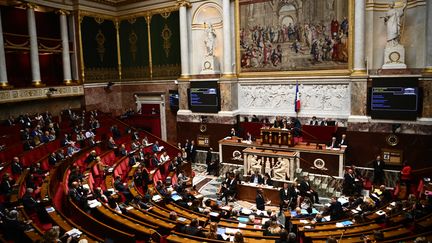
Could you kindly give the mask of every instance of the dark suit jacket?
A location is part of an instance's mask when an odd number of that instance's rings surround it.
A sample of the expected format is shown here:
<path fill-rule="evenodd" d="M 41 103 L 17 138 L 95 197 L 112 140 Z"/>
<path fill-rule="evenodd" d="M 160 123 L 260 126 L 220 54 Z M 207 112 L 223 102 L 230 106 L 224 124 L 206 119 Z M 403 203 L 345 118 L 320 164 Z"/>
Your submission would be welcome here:
<path fill-rule="evenodd" d="M 19 163 L 13 163 L 12 166 L 12 173 L 15 174 L 19 174 L 21 173 L 23 168 L 22 167 Z"/>
<path fill-rule="evenodd" d="M 260 194 L 257 194 L 256 199 L 256 208 L 259 210 L 265 210 L 265 201 L 264 197 Z"/>
<path fill-rule="evenodd" d="M 333 221 L 333 220 L 337 220 L 341 218 L 343 214 L 343 209 L 341 203 L 337 201 L 336 203 L 331 203 L 330 207 L 329 208 L 330 219 Z"/>
<path fill-rule="evenodd" d="M 283 187 L 281 190 L 280 188 L 279 194 L 280 198 L 280 202 L 283 203 L 283 201 L 288 200 L 289 200 L 294 197 L 295 197 L 295 192 L 292 188 L 288 188 L 286 193 Z"/>
<path fill-rule="evenodd" d="M 264 179 L 260 176 L 262 175 L 258 175 L 252 174 L 250 178 L 250 182 L 253 183 L 255 179 L 256 175 L 258 178 L 258 184 L 262 184 L 263 180 Z"/>
<path fill-rule="evenodd" d="M 335 141 L 333 147 L 334 148 L 339 148 L 340 146 L 339 147 L 339 142 L 337 141 Z M 332 145 L 332 141 L 331 141 L 326 145 L 329 147 L 333 146 Z"/>
<path fill-rule="evenodd" d="M 341 139 L 339 142 L 339 146 L 343 145 L 347 146 L 348 144 L 346 139 L 342 141 Z"/>
<path fill-rule="evenodd" d="M 12 191 L 12 187 L 13 183 L 10 181 L 2 180 L 1 184 L 0 185 L 0 193 L 4 194 L 8 194 Z"/>
<path fill-rule="evenodd" d="M 301 193 L 305 193 L 310 190 L 311 190 L 310 184 L 309 180 L 306 184 L 306 181 L 302 181 L 300 184 L 300 188 L 299 188 Z"/>
<path fill-rule="evenodd" d="M 381 160 L 379 165 L 378 166 L 378 162 L 376 159 L 373 163 L 374 172 L 375 176 L 376 174 L 380 174 L 383 175 L 384 173 L 385 164 L 384 161 Z"/>
<path fill-rule="evenodd" d="M 354 186 L 355 184 L 355 179 L 356 179 L 354 174 L 352 174 L 352 177 L 349 173 L 345 173 L 344 178 L 344 185 L 349 186 Z"/>
<path fill-rule="evenodd" d="M 263 177 L 262 182 L 262 184 L 267 185 L 268 185 L 272 186 L 273 184 L 271 179 L 270 178 L 267 180 L 266 181 Z"/>

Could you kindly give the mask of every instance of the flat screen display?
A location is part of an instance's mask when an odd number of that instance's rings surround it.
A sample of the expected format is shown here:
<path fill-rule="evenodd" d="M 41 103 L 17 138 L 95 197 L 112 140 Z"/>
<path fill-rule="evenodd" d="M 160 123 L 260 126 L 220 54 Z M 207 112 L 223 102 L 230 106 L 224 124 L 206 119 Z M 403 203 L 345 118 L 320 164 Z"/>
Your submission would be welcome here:
<path fill-rule="evenodd" d="M 216 82 L 197 82 L 195 83 L 191 83 L 191 87 L 189 90 L 189 103 L 191 111 L 195 112 L 214 113 L 218 113 L 220 105 L 219 98 L 219 90 Z"/>
<path fill-rule="evenodd" d="M 416 120 L 418 115 L 420 98 L 419 97 L 419 89 L 417 85 L 417 80 L 412 78 L 402 79 L 404 78 L 397 78 L 393 80 L 386 78 L 382 78 L 378 80 L 373 80 L 370 96 L 370 113 L 372 118 L 377 119 L 407 120 Z"/>
<path fill-rule="evenodd" d="M 170 109 L 173 110 L 178 110 L 179 108 L 179 96 L 178 91 L 174 90 L 170 90 L 169 93 L 169 97 Z"/>

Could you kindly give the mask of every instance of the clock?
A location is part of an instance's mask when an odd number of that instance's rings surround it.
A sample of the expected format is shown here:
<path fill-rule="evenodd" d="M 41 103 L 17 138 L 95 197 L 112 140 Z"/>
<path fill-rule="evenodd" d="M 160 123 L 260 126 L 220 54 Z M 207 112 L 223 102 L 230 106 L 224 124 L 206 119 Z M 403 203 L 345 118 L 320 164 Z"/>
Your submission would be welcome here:
<path fill-rule="evenodd" d="M 201 124 L 199 130 L 200 128 L 200 132 L 205 133 L 207 130 L 207 125 L 205 124 Z"/>
<path fill-rule="evenodd" d="M 391 146 L 396 146 L 399 142 L 399 138 L 394 134 L 390 134 L 392 135 L 387 136 L 386 140 L 387 144 Z"/>
<path fill-rule="evenodd" d="M 400 60 L 400 53 L 395 51 L 394 51 L 389 54 L 389 58 L 392 63 L 398 63 Z"/>
<path fill-rule="evenodd" d="M 209 61 L 205 61 L 204 64 L 204 69 L 206 70 L 210 70 L 211 68 L 211 63 Z"/>

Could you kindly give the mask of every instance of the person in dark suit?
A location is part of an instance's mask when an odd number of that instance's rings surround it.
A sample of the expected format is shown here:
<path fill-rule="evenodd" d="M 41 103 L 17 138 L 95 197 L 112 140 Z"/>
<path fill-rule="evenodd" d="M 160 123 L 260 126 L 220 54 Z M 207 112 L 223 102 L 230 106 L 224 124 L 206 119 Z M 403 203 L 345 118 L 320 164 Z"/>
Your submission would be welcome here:
<path fill-rule="evenodd" d="M 263 191 L 260 187 L 257 191 L 256 200 L 256 208 L 259 210 L 264 211 L 265 209 L 265 205 L 266 201 L 263 194 Z"/>
<path fill-rule="evenodd" d="M 255 140 L 255 139 L 251 134 L 249 131 L 246 133 L 246 136 L 244 138 L 245 141 L 250 141 L 250 142 Z"/>
<path fill-rule="evenodd" d="M 158 158 L 157 153 L 154 153 L 151 159 L 151 164 L 153 168 L 155 168 L 159 166 L 160 162 Z"/>
<path fill-rule="evenodd" d="M 231 172 L 229 176 L 229 180 L 226 183 L 225 188 L 226 188 L 223 193 L 221 199 L 225 198 L 226 204 L 228 204 L 229 199 L 234 197 L 237 192 L 237 183 L 238 183 L 235 177 L 234 173 Z"/>
<path fill-rule="evenodd" d="M 195 163 L 196 155 L 197 153 L 195 143 L 193 139 L 191 142 L 191 143 L 189 151 L 190 161 L 193 163 Z"/>
<path fill-rule="evenodd" d="M 313 116 L 311 121 L 310 121 L 309 125 L 318 126 L 319 124 L 318 120 L 317 120 L 316 116 Z"/>
<path fill-rule="evenodd" d="M 336 137 L 332 137 L 332 139 L 327 145 L 327 147 L 332 148 L 339 148 L 339 145 L 336 139 Z"/>
<path fill-rule="evenodd" d="M 313 203 L 320 203 L 319 200 L 318 193 L 311 188 L 308 176 L 304 176 L 304 180 L 300 183 L 300 194 L 304 197 L 308 197 L 311 201 Z"/>
<path fill-rule="evenodd" d="M 234 129 L 236 128 L 231 128 L 230 132 L 228 136 L 230 137 L 234 137 L 234 136 L 238 137 L 238 134 L 236 130 Z"/>
<path fill-rule="evenodd" d="M 68 194 L 69 198 L 70 198 L 76 202 L 80 202 L 81 201 L 82 193 L 78 190 L 79 184 L 77 181 L 73 181 L 75 182 L 72 182 L 71 186 L 68 192 Z"/>
<path fill-rule="evenodd" d="M 269 174 L 267 173 L 266 172 L 262 180 L 262 184 L 265 185 L 273 186 L 273 183 Z"/>
<path fill-rule="evenodd" d="M 385 164 L 380 155 L 377 155 L 376 160 L 373 161 L 373 165 L 374 173 L 373 182 L 375 185 L 379 185 L 384 184 L 384 172 Z"/>
<path fill-rule="evenodd" d="M 97 155 L 95 150 L 92 150 L 85 160 L 84 162 L 87 164 L 89 164 L 94 161 L 96 160 Z"/>
<path fill-rule="evenodd" d="M 328 208 L 328 212 L 330 216 L 330 220 L 332 221 L 341 219 L 343 216 L 343 209 L 341 204 L 337 199 L 337 197 L 332 197 L 331 200 L 330 207 Z"/>
<path fill-rule="evenodd" d="M 354 172 L 350 167 L 347 172 L 346 172 L 344 176 L 343 187 L 343 193 L 350 196 L 356 193 L 357 192 L 356 187 L 356 179 L 354 173 Z"/>
<path fill-rule="evenodd" d="M 185 226 L 182 231 L 183 231 L 183 233 L 188 235 L 200 237 L 205 237 L 205 235 L 201 228 L 199 226 L 198 220 L 196 219 L 192 219 L 190 224 Z"/>
<path fill-rule="evenodd" d="M 262 184 L 263 180 L 263 179 L 257 170 L 254 172 L 255 173 L 251 175 L 249 182 L 252 183 L 258 184 Z"/>
<path fill-rule="evenodd" d="M 301 123 L 298 118 L 292 117 L 291 120 L 291 124 L 293 124 L 293 133 L 294 137 L 301 137 L 302 135 L 302 127 Z"/>
<path fill-rule="evenodd" d="M 17 175 L 21 174 L 21 173 L 23 170 L 23 168 L 20 162 L 18 157 L 14 157 L 13 159 L 12 166 L 11 164 L 12 173 L 13 175 Z"/>
<path fill-rule="evenodd" d="M 8 196 L 12 191 L 14 183 L 9 173 L 5 173 L 2 178 L 2 180 L 0 184 L 0 194 L 6 195 Z"/>
<path fill-rule="evenodd" d="M 340 146 L 338 147 L 344 146 L 348 146 L 347 140 L 346 138 L 346 134 L 342 134 L 341 138 L 338 144 Z"/>
<path fill-rule="evenodd" d="M 282 187 L 279 192 L 280 202 L 280 212 L 282 212 L 283 208 L 287 208 L 290 206 L 290 202 L 293 200 L 295 200 L 297 196 L 295 191 L 293 187 L 290 187 L 288 183 L 285 182 L 283 185 L 283 189 Z"/>
<path fill-rule="evenodd" d="M 51 165 L 49 166 L 54 166 L 57 162 L 56 154 L 57 153 L 53 152 L 48 156 L 48 163 Z"/>

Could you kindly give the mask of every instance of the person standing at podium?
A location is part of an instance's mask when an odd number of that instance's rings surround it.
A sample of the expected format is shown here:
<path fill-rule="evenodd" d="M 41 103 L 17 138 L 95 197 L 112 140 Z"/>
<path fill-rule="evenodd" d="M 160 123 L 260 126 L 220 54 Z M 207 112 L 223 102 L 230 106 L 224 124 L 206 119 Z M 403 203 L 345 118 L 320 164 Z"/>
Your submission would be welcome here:
<path fill-rule="evenodd" d="M 230 132 L 228 136 L 231 137 L 235 137 L 233 136 L 238 137 L 238 134 L 236 130 L 234 129 L 236 128 L 231 128 Z"/>
<path fill-rule="evenodd" d="M 260 187 L 258 190 L 257 188 L 256 203 L 256 208 L 259 210 L 264 211 L 265 209 L 265 205 L 266 201 L 263 194 L 263 191 Z"/>
<path fill-rule="evenodd" d="M 301 123 L 298 118 L 292 117 L 291 120 L 291 124 L 294 138 L 295 137 L 301 137 L 302 135 L 302 127 Z"/>

